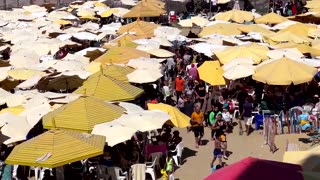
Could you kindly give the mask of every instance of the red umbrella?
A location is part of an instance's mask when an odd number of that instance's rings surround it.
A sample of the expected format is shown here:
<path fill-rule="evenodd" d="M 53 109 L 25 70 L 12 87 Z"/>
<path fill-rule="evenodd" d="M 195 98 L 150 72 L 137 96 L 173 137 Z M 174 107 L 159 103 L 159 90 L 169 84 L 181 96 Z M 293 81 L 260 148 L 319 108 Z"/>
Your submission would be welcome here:
<path fill-rule="evenodd" d="M 216 171 L 204 179 L 207 180 L 281 180 L 285 179 L 292 180 L 304 180 L 303 175 L 298 171 L 302 171 L 302 167 L 299 165 L 292 164 L 280 162 L 266 160 L 249 157 L 240 161 L 225 167 Z"/>

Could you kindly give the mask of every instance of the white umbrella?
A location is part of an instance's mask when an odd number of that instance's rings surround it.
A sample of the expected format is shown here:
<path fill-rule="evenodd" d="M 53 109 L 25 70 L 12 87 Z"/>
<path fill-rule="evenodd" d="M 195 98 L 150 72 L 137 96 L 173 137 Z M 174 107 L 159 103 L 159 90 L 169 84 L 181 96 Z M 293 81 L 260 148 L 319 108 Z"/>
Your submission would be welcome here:
<path fill-rule="evenodd" d="M 193 21 L 192 23 L 191 19 L 182 19 L 184 20 L 180 20 L 178 24 L 183 27 L 192 27 L 193 25 Z"/>
<path fill-rule="evenodd" d="M 284 29 L 288 27 L 297 23 L 299 22 L 295 21 L 288 20 L 286 21 L 276 25 L 271 28 L 273 30 L 279 30 Z"/>
<path fill-rule="evenodd" d="M 297 61 L 300 62 L 301 62 L 310 66 L 318 68 L 319 66 L 320 68 L 320 60 L 318 59 L 314 59 L 303 58 L 299 59 L 292 59 Z"/>
<path fill-rule="evenodd" d="M 133 103 L 124 102 L 120 102 L 117 104 L 125 109 L 125 110 L 128 114 L 132 113 L 141 112 L 145 110 L 141 107 Z"/>
<path fill-rule="evenodd" d="M 172 47 L 174 45 L 172 43 L 167 40 L 163 38 L 157 37 L 153 37 L 150 39 L 158 43 L 162 46 L 168 47 Z"/>
<path fill-rule="evenodd" d="M 112 123 L 117 123 L 122 125 L 128 127 L 135 129 L 141 132 L 144 132 L 162 128 L 163 124 L 172 118 L 166 113 L 161 111 L 152 110 L 152 111 L 149 110 L 141 112 L 121 115 L 121 117 L 113 121 Z"/>
<path fill-rule="evenodd" d="M 157 62 L 159 61 L 154 60 L 139 58 L 138 59 L 134 59 L 128 60 L 130 61 L 126 64 L 129 66 L 134 68 L 151 69 L 158 69 L 162 66 Z"/>
<path fill-rule="evenodd" d="M 16 116 L 10 113 L 0 114 L 0 121 L 1 133 L 4 135 L 9 137 L 11 139 L 6 140 L 4 143 L 4 144 L 8 144 L 13 143 L 19 141 L 26 140 L 26 137 L 29 132 L 32 128 L 33 126 L 30 125 L 26 118 L 27 117 L 17 116 Z"/>
<path fill-rule="evenodd" d="M 146 52 L 157 57 L 164 58 L 173 57 L 175 54 L 167 50 L 162 49 L 158 49 L 154 48 L 154 49 L 147 50 Z"/>
<path fill-rule="evenodd" d="M 177 29 L 179 28 L 171 27 L 164 26 L 161 26 L 157 27 L 154 31 L 154 35 L 157 37 L 159 37 L 167 39 L 168 36 L 170 35 L 175 36 L 180 34 L 181 30 Z"/>
<path fill-rule="evenodd" d="M 92 41 L 97 39 L 97 35 L 92 33 L 86 32 L 80 32 L 76 33 L 73 33 L 72 36 L 80 40 L 88 40 Z"/>
<path fill-rule="evenodd" d="M 272 59 L 279 59 L 283 57 L 286 57 L 290 59 L 300 59 L 305 56 L 296 48 L 283 48 L 285 49 L 281 49 L 271 50 L 267 52 L 267 56 Z"/>
<path fill-rule="evenodd" d="M 227 47 L 222 45 L 216 44 L 215 44 L 200 42 L 202 43 L 198 43 L 194 45 L 191 45 L 190 48 L 191 48 L 196 51 L 196 52 L 205 54 L 206 56 L 211 57 L 213 55 L 214 51 L 219 50 L 217 51 L 222 50 L 223 50 Z"/>
<path fill-rule="evenodd" d="M 161 70 L 151 69 L 137 69 L 131 73 L 127 75 L 129 82 L 134 83 L 140 83 L 138 84 L 154 82 L 161 78 L 163 76 L 160 71 Z"/>
<path fill-rule="evenodd" d="M 225 72 L 223 74 L 224 77 L 230 80 L 234 80 L 250 76 L 254 74 L 255 72 L 255 66 L 253 66 L 249 64 L 240 64 L 232 66 L 225 70 Z"/>
<path fill-rule="evenodd" d="M 222 69 L 225 71 L 230 68 L 237 65 L 241 64 L 245 64 L 252 65 L 254 64 L 254 62 L 252 58 L 236 58 L 227 63 L 222 66 Z"/>
<path fill-rule="evenodd" d="M 133 135 L 137 132 L 137 130 L 129 127 L 123 126 L 119 124 L 116 124 L 108 122 L 106 123 L 104 123 L 95 125 L 91 133 L 92 134 L 105 136 L 106 137 L 106 141 L 108 144 L 108 146 L 112 146 L 111 147 L 115 145 L 131 139 Z"/>

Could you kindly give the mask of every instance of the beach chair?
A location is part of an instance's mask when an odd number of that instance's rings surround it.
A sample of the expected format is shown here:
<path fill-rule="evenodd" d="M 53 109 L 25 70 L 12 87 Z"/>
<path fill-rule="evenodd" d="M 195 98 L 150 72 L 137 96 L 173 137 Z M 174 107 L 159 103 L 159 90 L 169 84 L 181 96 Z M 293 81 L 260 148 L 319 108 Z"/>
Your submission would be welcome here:
<path fill-rule="evenodd" d="M 127 172 L 124 172 L 120 169 L 122 168 L 116 167 L 108 167 L 107 169 L 108 175 L 110 175 L 112 180 L 126 180 L 128 179 L 127 174 Z"/>
<path fill-rule="evenodd" d="M 157 170 L 161 170 L 160 161 L 162 157 L 163 153 L 161 152 L 154 152 L 156 153 L 151 153 L 150 155 L 152 160 L 153 161 L 148 164 L 152 164 L 155 160 L 155 167 Z"/>
<path fill-rule="evenodd" d="M 157 160 L 158 159 L 157 156 L 156 156 L 151 165 L 151 163 L 146 163 L 146 169 L 145 173 L 150 174 L 152 179 L 152 180 L 156 180 L 155 168 Z"/>
<path fill-rule="evenodd" d="M 178 167 L 181 165 L 182 159 L 181 160 L 183 149 L 184 151 L 184 147 L 182 142 L 180 142 L 176 147 L 175 151 L 177 152 L 176 155 L 173 156 L 173 159 L 175 163 Z"/>

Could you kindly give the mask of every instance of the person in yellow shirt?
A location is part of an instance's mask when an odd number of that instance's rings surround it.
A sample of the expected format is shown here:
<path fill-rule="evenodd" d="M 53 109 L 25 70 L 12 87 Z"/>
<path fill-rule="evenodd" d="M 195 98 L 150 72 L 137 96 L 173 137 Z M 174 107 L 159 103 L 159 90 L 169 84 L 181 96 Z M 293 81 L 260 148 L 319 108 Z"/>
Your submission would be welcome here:
<path fill-rule="evenodd" d="M 204 120 L 204 116 L 203 112 L 200 111 L 200 106 L 196 106 L 194 111 L 191 116 L 191 121 L 192 129 L 194 133 L 196 145 L 194 146 L 197 148 L 201 145 L 201 141 L 203 137 L 204 133 L 204 128 L 203 124 Z"/>

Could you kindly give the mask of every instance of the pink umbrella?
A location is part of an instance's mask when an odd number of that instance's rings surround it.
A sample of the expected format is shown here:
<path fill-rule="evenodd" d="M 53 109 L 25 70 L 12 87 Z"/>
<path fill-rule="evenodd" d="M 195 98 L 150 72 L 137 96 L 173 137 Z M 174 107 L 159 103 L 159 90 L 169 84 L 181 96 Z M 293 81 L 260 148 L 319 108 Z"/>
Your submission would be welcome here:
<path fill-rule="evenodd" d="M 280 162 L 266 160 L 249 157 L 242 160 L 223 168 L 216 171 L 204 179 L 207 180 L 281 180 L 285 179 L 292 180 L 304 180 L 303 175 L 299 172 L 302 171 L 302 167 L 299 165 L 292 164 Z"/>

